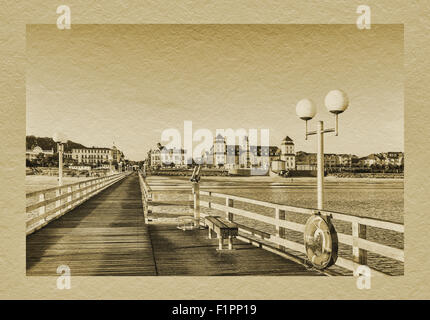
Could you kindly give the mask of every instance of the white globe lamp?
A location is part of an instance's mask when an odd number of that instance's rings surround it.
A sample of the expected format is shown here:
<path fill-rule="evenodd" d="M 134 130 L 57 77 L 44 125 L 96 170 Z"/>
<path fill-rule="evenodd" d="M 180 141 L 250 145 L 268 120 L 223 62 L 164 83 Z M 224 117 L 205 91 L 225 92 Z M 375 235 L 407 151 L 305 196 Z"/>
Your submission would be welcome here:
<path fill-rule="evenodd" d="M 336 115 L 341 113 L 345 111 L 347 108 L 349 104 L 349 100 L 346 94 L 346 93 L 341 90 L 332 90 L 326 95 L 325 100 L 325 105 L 328 111 Z"/>
<path fill-rule="evenodd" d="M 306 121 L 312 119 L 316 114 L 316 107 L 314 103 L 311 100 L 307 99 L 302 99 L 297 103 L 296 108 L 296 113 L 299 118 Z"/>
<path fill-rule="evenodd" d="M 54 142 L 59 143 L 63 143 L 67 142 L 67 140 L 64 134 L 60 132 L 56 132 L 55 134 L 54 132 L 53 138 Z"/>

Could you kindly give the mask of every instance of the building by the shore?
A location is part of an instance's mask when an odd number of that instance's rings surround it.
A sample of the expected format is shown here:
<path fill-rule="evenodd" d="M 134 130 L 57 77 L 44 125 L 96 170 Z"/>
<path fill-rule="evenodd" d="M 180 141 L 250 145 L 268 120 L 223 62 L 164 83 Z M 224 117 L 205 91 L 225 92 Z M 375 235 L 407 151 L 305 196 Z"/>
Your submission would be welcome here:
<path fill-rule="evenodd" d="M 324 153 L 324 167 L 327 169 L 332 168 L 347 167 L 351 167 L 354 159 L 358 159 L 355 155 L 349 154 L 342 154 Z M 309 153 L 302 151 L 298 151 L 296 157 L 296 169 L 302 171 L 313 171 L 317 169 L 317 153 Z"/>
<path fill-rule="evenodd" d="M 184 149 L 176 148 L 167 149 L 166 147 L 158 143 L 156 147 L 152 149 L 148 152 L 148 165 L 153 168 L 168 167 L 185 167 L 187 164 L 186 157 L 186 153 Z"/>
<path fill-rule="evenodd" d="M 26 150 L 26 159 L 28 160 L 32 160 L 36 159 L 39 155 L 48 156 L 52 156 L 54 155 L 54 151 L 52 148 L 49 150 L 44 150 L 39 146 L 35 145 L 37 146 L 33 146 L 33 148 L 29 149 Z"/>
<path fill-rule="evenodd" d="M 231 145 L 227 144 L 227 139 L 220 134 L 215 137 L 212 148 L 209 152 L 205 152 L 202 158 L 203 160 L 203 164 L 209 167 L 213 166 L 214 167 L 229 169 L 256 168 L 269 169 L 272 165 L 272 163 L 276 163 L 276 167 L 281 170 L 295 170 L 295 162 L 294 143 L 292 139 L 288 136 L 282 140 L 280 149 L 278 146 L 262 146 L 250 145 L 248 137 L 244 137 L 241 145 L 237 144 Z"/>
<path fill-rule="evenodd" d="M 385 153 L 371 154 L 362 158 L 352 154 L 324 154 L 324 168 L 327 170 L 360 168 L 383 167 L 387 166 L 398 167 L 402 167 L 404 163 L 404 156 L 403 152 L 387 152 Z M 299 151 L 296 155 L 296 169 L 300 171 L 315 171 L 317 168 L 317 157 L 316 153 L 310 153 Z"/>
<path fill-rule="evenodd" d="M 114 162 L 119 163 L 124 160 L 124 154 L 117 147 L 113 146 L 112 148 L 100 147 L 77 148 L 73 148 L 71 154 L 71 159 L 79 164 L 100 165 L 109 163 Z"/>

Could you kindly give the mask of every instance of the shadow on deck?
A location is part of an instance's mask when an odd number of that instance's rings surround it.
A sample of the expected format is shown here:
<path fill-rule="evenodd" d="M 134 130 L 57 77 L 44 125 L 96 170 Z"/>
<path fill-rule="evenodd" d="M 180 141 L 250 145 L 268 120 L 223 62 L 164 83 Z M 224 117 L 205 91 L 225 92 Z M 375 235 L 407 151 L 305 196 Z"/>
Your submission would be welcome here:
<path fill-rule="evenodd" d="M 234 250 L 230 251 L 229 250 L 217 251 L 218 245 L 218 239 L 208 239 L 207 236 L 208 231 L 204 229 L 184 231 L 176 228 L 176 225 L 151 224 L 149 227 L 156 262 L 157 274 L 163 276 L 175 275 L 196 276 L 224 276 L 267 275 L 271 276 L 280 275 L 293 275 L 297 276 L 306 275 L 320 275 L 322 274 L 307 269 L 303 266 L 265 250 L 256 247 L 238 240 L 234 240 Z"/>

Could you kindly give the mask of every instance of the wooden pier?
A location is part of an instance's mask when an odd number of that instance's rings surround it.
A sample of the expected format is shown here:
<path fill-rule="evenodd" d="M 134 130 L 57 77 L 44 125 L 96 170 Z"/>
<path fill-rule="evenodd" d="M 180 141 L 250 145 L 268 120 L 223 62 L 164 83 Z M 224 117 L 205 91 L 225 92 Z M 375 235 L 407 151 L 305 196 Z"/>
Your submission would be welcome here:
<path fill-rule="evenodd" d="M 140 191 L 137 175 L 131 175 L 116 183 L 61 217 L 27 237 L 26 247 L 27 257 L 27 275 L 56 275 L 58 265 L 66 265 L 70 267 L 72 275 L 90 276 L 95 275 L 122 275 L 126 276 L 149 275 L 155 275 L 156 271 L 148 227 L 144 222 Z"/>
<path fill-rule="evenodd" d="M 262 248 L 257 243 L 235 240 L 235 250 L 217 251 L 218 243 L 217 239 L 208 239 L 207 230 L 201 229 L 183 231 L 177 228 L 176 218 L 188 210 L 188 214 L 192 215 L 193 210 L 187 201 L 170 203 L 166 198 L 157 208 L 157 201 L 152 201 L 150 210 L 147 204 L 142 204 L 142 193 L 137 173 L 113 180 L 108 184 L 100 185 L 100 181 L 90 182 L 83 186 L 78 186 L 79 191 L 73 191 L 72 187 L 64 186 L 67 191 L 65 204 L 57 203 L 56 207 L 61 214 L 44 223 L 40 229 L 28 235 L 26 244 L 27 276 L 59 276 L 56 272 L 58 266 L 63 265 L 70 267 L 71 275 L 92 276 L 100 275 L 125 276 L 135 276 L 176 275 L 191 276 L 224 275 L 322 275 L 321 272 L 309 269 L 298 260 L 287 259 Z M 144 212 L 151 210 L 151 216 L 157 216 L 157 209 L 164 207 L 170 208 L 162 212 L 163 218 L 156 221 L 145 222 Z M 41 197 L 38 204 L 30 204 L 30 208 L 37 207 L 43 217 L 50 202 Z M 92 185 L 98 193 L 82 201 L 82 190 Z M 58 202 L 62 196 L 60 191 L 60 196 L 55 196 L 51 202 Z M 61 212 L 62 208 L 68 208 L 68 212 Z M 176 208 L 181 208 L 179 214 Z"/>

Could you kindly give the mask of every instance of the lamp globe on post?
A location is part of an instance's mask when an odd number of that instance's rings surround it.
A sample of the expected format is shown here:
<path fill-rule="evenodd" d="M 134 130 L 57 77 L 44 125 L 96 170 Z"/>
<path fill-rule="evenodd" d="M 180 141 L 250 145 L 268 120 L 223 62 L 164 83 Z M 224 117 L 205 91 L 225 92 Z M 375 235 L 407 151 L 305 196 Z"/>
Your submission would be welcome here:
<path fill-rule="evenodd" d="M 332 90 L 326 95 L 325 100 L 325 105 L 328 111 L 334 114 L 335 116 L 335 134 L 337 137 L 338 133 L 338 115 L 342 113 L 347 109 L 349 104 L 349 100 L 348 97 L 344 91 L 340 90 Z"/>
<path fill-rule="evenodd" d="M 53 134 L 53 139 L 57 144 L 57 148 L 59 157 L 59 161 L 58 182 L 59 186 L 63 185 L 62 179 L 63 175 L 63 161 L 64 143 L 67 142 L 65 135 L 61 133 L 57 132 Z"/>
<path fill-rule="evenodd" d="M 65 135 L 60 132 L 56 132 L 53 134 L 53 138 L 54 142 L 58 143 L 62 143 L 61 144 L 66 142 Z"/>
<path fill-rule="evenodd" d="M 303 120 L 305 120 L 305 130 L 306 134 L 305 138 L 307 141 L 307 134 L 308 130 L 307 121 L 312 119 L 316 114 L 316 107 L 312 100 L 306 99 L 302 99 L 297 103 L 296 108 L 296 113 L 299 118 Z"/>

